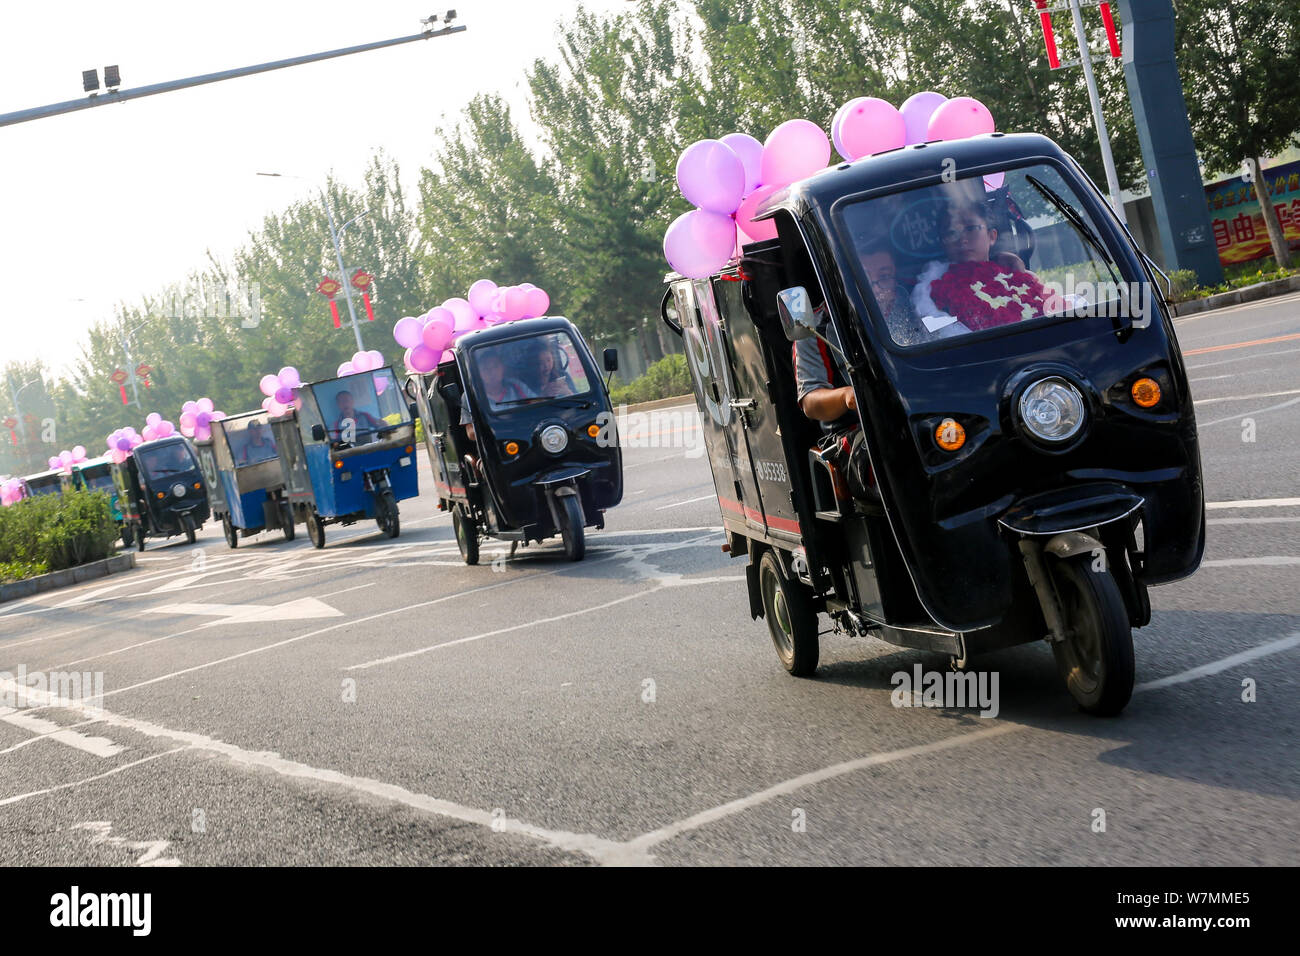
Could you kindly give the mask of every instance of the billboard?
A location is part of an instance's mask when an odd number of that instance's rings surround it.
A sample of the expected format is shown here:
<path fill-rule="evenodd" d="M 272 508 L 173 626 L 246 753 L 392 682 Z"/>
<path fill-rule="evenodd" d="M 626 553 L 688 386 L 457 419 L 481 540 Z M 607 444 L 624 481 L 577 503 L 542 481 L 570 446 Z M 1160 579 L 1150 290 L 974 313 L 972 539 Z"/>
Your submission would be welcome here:
<path fill-rule="evenodd" d="M 1271 255 L 1271 246 L 1253 184 L 1239 177 L 1206 185 L 1205 190 L 1217 251 L 1223 265 L 1246 262 Z M 1291 242 L 1300 241 L 1300 160 L 1264 170 L 1262 176 L 1285 236 Z"/>

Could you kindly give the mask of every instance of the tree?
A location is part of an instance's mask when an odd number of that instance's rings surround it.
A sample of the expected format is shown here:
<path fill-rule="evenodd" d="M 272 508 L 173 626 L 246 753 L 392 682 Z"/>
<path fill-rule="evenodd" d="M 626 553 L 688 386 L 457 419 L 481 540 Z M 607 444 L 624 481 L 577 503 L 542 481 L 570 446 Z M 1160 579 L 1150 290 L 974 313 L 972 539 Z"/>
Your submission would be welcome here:
<path fill-rule="evenodd" d="M 1193 134 L 1199 151 L 1208 167 L 1218 169 L 1242 168 L 1253 185 L 1278 266 L 1287 267 L 1292 260 L 1271 196 L 1271 186 L 1261 174 L 1260 158 L 1285 149 L 1300 132 L 1300 7 L 1293 2 L 1262 3 L 1251 0 L 1179 0 L 1176 19 L 1176 47 Z"/>

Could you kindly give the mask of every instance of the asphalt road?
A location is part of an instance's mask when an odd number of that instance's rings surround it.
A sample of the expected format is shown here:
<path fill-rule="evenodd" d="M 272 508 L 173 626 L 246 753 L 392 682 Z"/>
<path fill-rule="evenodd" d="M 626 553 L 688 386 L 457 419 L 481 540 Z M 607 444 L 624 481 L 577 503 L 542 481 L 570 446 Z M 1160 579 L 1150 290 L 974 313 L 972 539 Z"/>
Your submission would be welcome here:
<path fill-rule="evenodd" d="M 627 450 L 626 496 L 579 565 L 564 561 L 558 545 L 527 548 L 511 559 L 490 543 L 479 568 L 461 564 L 448 520 L 430 495 L 402 503 L 402 537 L 390 543 L 370 524 L 331 529 L 325 551 L 269 533 L 228 551 L 217 526 L 208 525 L 196 545 L 152 543 L 136 571 L 0 607 L 0 671 L 101 673 L 103 712 L 61 707 L 0 711 L 0 864 L 141 865 L 284 864 L 1300 864 L 1300 763 L 1296 752 L 1300 650 L 1300 295 L 1190 318 L 1177 323 L 1196 395 L 1211 521 L 1205 566 L 1189 581 L 1153 590 L 1153 623 L 1135 634 L 1139 688 L 1123 716 L 1107 721 L 1077 713 L 1041 643 L 976 659 L 974 668 L 999 676 L 998 712 L 892 706 L 893 672 L 947 668 L 943 657 L 828 633 L 815 679 L 790 679 L 779 667 L 763 623 L 749 620 L 741 563 L 722 554 L 719 512 L 691 408 L 644 426 L 660 445 Z"/>

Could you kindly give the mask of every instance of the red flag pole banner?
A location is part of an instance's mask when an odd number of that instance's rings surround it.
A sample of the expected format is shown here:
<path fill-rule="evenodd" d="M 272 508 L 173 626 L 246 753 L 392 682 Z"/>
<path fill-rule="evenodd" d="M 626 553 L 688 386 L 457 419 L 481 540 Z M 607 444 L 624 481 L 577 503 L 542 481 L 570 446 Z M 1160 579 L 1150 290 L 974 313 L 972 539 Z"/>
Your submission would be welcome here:
<path fill-rule="evenodd" d="M 341 322 L 337 306 L 334 298 L 343 287 L 341 283 L 326 275 L 318 284 L 316 291 L 328 298 L 335 329 L 341 329 Z"/>
<path fill-rule="evenodd" d="M 1051 23 L 1051 16 L 1047 8 L 1047 0 L 1035 0 L 1035 5 L 1038 10 L 1048 58 L 1049 68 L 1053 70 L 1060 68 L 1060 60 Z"/>
<path fill-rule="evenodd" d="M 351 283 L 357 290 L 361 292 L 363 301 L 367 315 L 369 321 L 375 321 L 375 318 L 369 296 L 369 289 L 373 281 L 373 276 L 367 273 L 363 270 L 358 269 L 351 278 Z"/>
<path fill-rule="evenodd" d="M 341 328 L 341 320 L 336 301 L 331 298 L 329 304 L 332 315 L 333 322 L 333 326 L 336 330 Z"/>
<path fill-rule="evenodd" d="M 123 405 L 129 404 L 126 392 L 124 385 L 119 386 L 120 397 Z"/>
<path fill-rule="evenodd" d="M 372 322 L 375 321 L 375 317 L 369 297 L 368 292 L 362 294 L 363 301 L 368 320 Z"/>
<path fill-rule="evenodd" d="M 1115 58 L 1121 57 L 1121 50 L 1115 24 L 1112 13 L 1110 3 L 1106 0 L 1100 3 L 1101 14 L 1108 38 L 1111 56 Z"/>

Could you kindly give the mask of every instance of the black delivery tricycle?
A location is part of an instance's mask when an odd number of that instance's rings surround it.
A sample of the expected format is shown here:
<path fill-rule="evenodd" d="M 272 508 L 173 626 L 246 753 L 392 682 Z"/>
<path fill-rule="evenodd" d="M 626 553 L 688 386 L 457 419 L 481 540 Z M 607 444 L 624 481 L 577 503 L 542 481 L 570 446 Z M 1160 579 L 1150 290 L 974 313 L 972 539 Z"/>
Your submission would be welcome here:
<path fill-rule="evenodd" d="M 612 427 L 613 417 L 606 381 L 602 381 L 589 348 L 577 328 L 564 317 L 542 317 L 509 322 L 462 336 L 453 358 L 440 364 L 431 374 L 408 378 L 407 392 L 418 407 L 440 507 L 451 512 L 459 549 L 467 565 L 477 564 L 481 537 L 511 542 L 511 549 L 560 535 L 568 559 L 581 560 L 585 553 L 585 527 L 604 528 L 606 511 L 622 501 L 622 454 Z M 617 351 L 606 348 L 603 357 L 606 372 L 617 370 Z"/>
<path fill-rule="evenodd" d="M 684 341 L 730 554 L 745 557 L 751 615 L 765 618 L 783 665 L 794 675 L 810 675 L 817 667 L 819 613 L 841 631 L 948 654 L 960 668 L 971 654 L 1046 638 L 1070 693 L 1084 711 L 1111 716 L 1125 708 L 1134 684 L 1133 630 L 1151 619 L 1147 587 L 1186 578 L 1200 566 L 1206 534 L 1196 421 L 1185 369 L 1152 263 L 1077 163 L 1045 136 L 999 134 L 911 146 L 826 170 L 775 193 L 758 212 L 775 224 L 778 237 L 746 245 L 721 274 L 694 280 L 671 274 L 662 318 Z M 806 416 L 794 370 L 802 341 L 824 362 L 827 387 L 844 388 L 844 418 L 827 424 Z"/>

